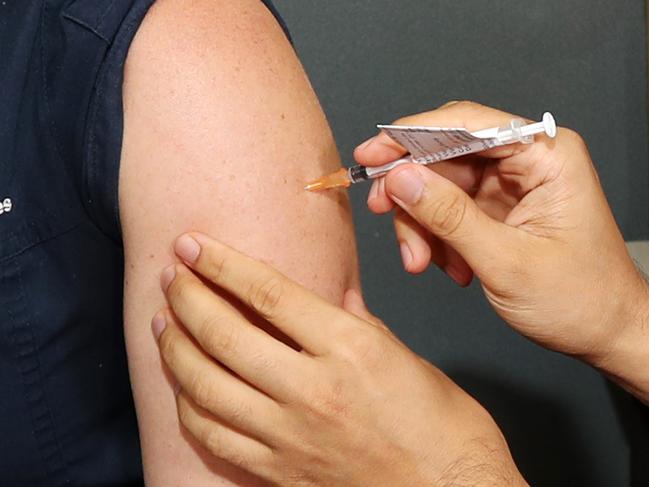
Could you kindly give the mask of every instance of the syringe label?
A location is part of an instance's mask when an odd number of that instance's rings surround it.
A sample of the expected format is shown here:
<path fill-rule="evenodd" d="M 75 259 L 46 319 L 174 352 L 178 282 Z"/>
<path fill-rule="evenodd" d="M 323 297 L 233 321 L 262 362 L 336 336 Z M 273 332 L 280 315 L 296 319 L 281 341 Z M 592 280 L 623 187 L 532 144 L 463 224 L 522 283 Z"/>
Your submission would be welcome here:
<path fill-rule="evenodd" d="M 454 158 L 473 153 L 484 151 L 499 145 L 498 139 L 476 137 L 465 129 L 424 127 L 390 126 L 378 126 L 383 130 L 396 142 L 405 148 L 416 161 L 423 163 L 431 163 Z"/>

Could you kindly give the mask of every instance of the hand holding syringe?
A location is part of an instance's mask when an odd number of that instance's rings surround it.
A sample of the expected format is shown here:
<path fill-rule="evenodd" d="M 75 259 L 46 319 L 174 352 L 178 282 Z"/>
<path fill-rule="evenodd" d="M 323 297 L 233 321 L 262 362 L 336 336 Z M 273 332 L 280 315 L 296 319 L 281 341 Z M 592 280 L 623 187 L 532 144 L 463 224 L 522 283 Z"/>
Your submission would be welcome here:
<path fill-rule="evenodd" d="M 382 177 L 398 166 L 410 163 L 425 165 L 488 150 L 494 147 L 518 143 L 530 144 L 534 142 L 534 135 L 544 133 L 551 138 L 556 137 L 557 129 L 554 117 L 549 113 L 545 113 L 541 122 L 525 125 L 520 119 L 512 120 L 509 126 L 486 129 L 471 133 L 465 129 L 395 126 L 378 126 L 398 143 L 410 151 L 409 156 L 378 167 L 355 166 L 350 168 L 345 168 L 310 183 L 304 188 L 310 191 L 316 191 L 340 187 L 348 187 L 353 184 Z"/>

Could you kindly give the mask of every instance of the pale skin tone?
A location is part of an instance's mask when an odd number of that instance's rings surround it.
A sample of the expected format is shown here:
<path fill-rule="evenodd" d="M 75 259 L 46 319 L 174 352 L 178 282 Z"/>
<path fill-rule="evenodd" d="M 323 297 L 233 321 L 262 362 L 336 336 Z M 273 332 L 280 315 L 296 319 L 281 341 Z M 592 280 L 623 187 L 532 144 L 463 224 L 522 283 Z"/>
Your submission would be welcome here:
<path fill-rule="evenodd" d="M 212 454 L 251 472 L 276 486 L 396 486 L 408 479 L 409 485 L 474 485 L 476 476 L 486 485 L 525 485 L 509 454 L 507 444 L 488 413 L 442 373 L 405 347 L 380 321 L 368 313 L 358 292 L 347 293 L 343 309 L 336 307 L 271 268 L 201 234 L 188 234 L 177 241 L 175 248 L 186 264 L 173 266 L 163 272 L 162 283 L 172 309 L 157 315 L 153 331 L 159 336 L 162 357 L 176 377 L 180 390 L 177 400 L 181 422 Z M 235 298 L 251 312 L 272 323 L 296 343 L 292 349 L 255 327 L 238 309 L 205 286 L 195 272 Z M 193 336 L 200 349 L 188 337 Z"/>
<path fill-rule="evenodd" d="M 124 304 L 126 344 L 141 439 L 146 484 L 150 487 L 260 485 L 264 482 L 208 454 L 179 424 L 174 396 L 149 327 L 151 317 L 166 301 L 158 283 L 161 269 L 175 261 L 172 244 L 179 233 L 200 229 L 270 264 L 331 303 L 342 305 L 346 288 L 359 288 L 354 237 L 347 197 L 341 193 L 318 199 L 302 191 L 304 181 L 341 167 L 337 151 L 322 110 L 295 53 L 273 16 L 259 0 L 157 0 L 147 15 L 132 44 L 126 64 L 124 90 L 125 127 L 120 180 L 120 210 L 126 263 Z"/>
<path fill-rule="evenodd" d="M 358 292 L 348 291 L 342 308 L 333 306 L 271 268 L 201 234 L 191 233 L 176 240 L 175 251 L 181 262 L 164 271 L 161 282 L 170 306 L 155 316 L 153 326 L 162 356 L 178 382 L 177 406 L 182 425 L 216 456 L 236 464 L 270 482 L 288 486 L 381 485 L 436 485 L 527 485 L 516 469 L 501 433 L 485 410 L 439 371 L 409 350 L 366 310 Z M 396 169 L 371 194 L 369 206 L 379 213 L 398 205 L 396 226 L 407 270 L 419 273 L 432 262 L 447 270 L 462 285 L 476 275 L 494 309 L 517 331 L 550 349 L 571 354 L 601 370 L 649 404 L 648 288 L 629 256 L 602 191 L 586 147 L 577 133 L 561 128 L 556 140 L 539 139 L 534 145 L 499 148 L 473 158 L 428 168 L 407 165 Z M 469 130 L 506 124 L 514 116 L 470 103 L 452 103 L 438 110 L 400 120 L 401 125 L 466 126 Z M 376 166 L 400 156 L 405 152 L 383 134 L 356 150 L 357 161 Z M 259 330 L 247 319 L 250 314 L 268 320 L 293 339 L 296 345 L 290 348 Z M 243 314 L 204 284 L 234 296 L 249 311 Z"/>
<path fill-rule="evenodd" d="M 395 226 L 398 240 L 409 248 L 413 260 L 404 259 L 406 269 L 414 273 L 420 272 L 433 262 L 446 268 L 452 263 L 454 279 L 461 284 L 469 282 L 473 273 L 479 278 L 488 299 L 500 316 L 519 332 L 545 347 L 580 358 L 610 376 L 643 401 L 649 403 L 649 376 L 644 373 L 647 362 L 645 347 L 649 340 L 648 286 L 631 258 L 606 200 L 587 148 L 579 135 L 567 129 L 560 129 L 556 139 L 538 138 L 536 144 L 510 146 L 496 149 L 479 157 L 434 167 L 435 172 L 414 166 L 396 169 L 367 201 L 371 209 L 381 214 L 396 204 Z M 470 130 L 488 126 L 506 125 L 515 116 L 472 103 L 450 103 L 439 110 L 402 119 L 397 123 L 430 125 L 465 126 Z M 404 150 L 382 133 L 369 146 L 355 152 L 359 162 L 369 165 L 381 164 Z"/>

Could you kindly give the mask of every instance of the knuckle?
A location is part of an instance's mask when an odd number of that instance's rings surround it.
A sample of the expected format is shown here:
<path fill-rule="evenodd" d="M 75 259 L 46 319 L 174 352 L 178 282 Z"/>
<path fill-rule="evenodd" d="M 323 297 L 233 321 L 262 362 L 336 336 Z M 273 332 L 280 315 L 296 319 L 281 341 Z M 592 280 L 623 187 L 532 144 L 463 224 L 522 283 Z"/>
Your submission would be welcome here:
<path fill-rule="evenodd" d="M 213 353 L 226 352 L 231 353 L 237 350 L 239 341 L 239 334 L 234 326 L 227 318 L 220 315 L 213 315 L 204 318 L 202 323 L 199 328 L 199 340 L 207 352 Z"/>
<path fill-rule="evenodd" d="M 591 174 L 597 182 L 599 177 L 590 157 L 590 152 L 586 142 L 578 132 L 569 128 L 559 127 L 556 139 L 552 144 L 546 143 L 534 144 L 533 148 L 536 152 L 533 153 L 532 158 L 538 160 L 537 164 L 547 170 L 549 178 L 555 178 L 565 170 L 569 171 L 565 174 L 582 176 L 587 172 Z"/>
<path fill-rule="evenodd" d="M 211 413 L 224 418 L 234 425 L 242 424 L 252 413 L 252 408 L 251 406 L 231 397 L 226 397 L 218 393 L 219 389 L 218 385 L 213 382 L 211 375 L 208 371 L 202 371 L 194 374 L 191 378 L 187 387 L 183 389 L 183 393 L 190 397 L 194 403 L 203 409 Z"/>
<path fill-rule="evenodd" d="M 205 427 L 200 433 L 198 438 L 201 444 L 205 446 L 215 457 L 224 459 L 224 446 L 223 436 L 217 427 Z"/>
<path fill-rule="evenodd" d="M 263 317 L 267 318 L 271 318 L 276 315 L 278 309 L 284 293 L 284 288 L 282 280 L 276 276 L 271 276 L 263 279 L 251 285 L 248 294 L 248 304 Z"/>
<path fill-rule="evenodd" d="M 565 128 L 561 127 L 558 130 L 559 137 L 563 140 L 565 140 L 568 145 L 575 148 L 584 149 L 586 148 L 586 144 L 582 136 L 578 132 L 574 130 L 569 128 Z"/>
<path fill-rule="evenodd" d="M 367 329 L 357 330 L 346 335 L 344 342 L 340 348 L 340 354 L 345 361 L 359 369 L 368 370 L 373 370 L 379 366 L 384 360 L 387 346 L 385 333 L 381 329 L 373 327 Z"/>
<path fill-rule="evenodd" d="M 224 453 L 224 458 L 231 464 L 241 469 L 247 470 L 250 466 L 251 463 L 246 456 L 236 452 L 232 451 L 227 451 L 227 453 Z"/>
<path fill-rule="evenodd" d="M 279 458 L 280 454 L 278 449 L 270 449 L 265 455 L 261 455 L 255 459 L 256 469 L 259 476 L 268 480 L 273 485 L 287 485 L 281 482 L 283 477 L 282 475 L 285 469 L 283 463 Z"/>
<path fill-rule="evenodd" d="M 484 114 L 487 109 L 485 106 L 473 101 L 464 99 L 465 100 L 452 101 L 444 105 L 441 109 L 452 109 L 454 113 L 455 113 L 463 119 L 470 119 L 474 117 L 479 117 Z"/>
<path fill-rule="evenodd" d="M 313 483 L 309 476 L 304 472 L 300 469 L 282 469 L 281 475 L 278 479 L 277 485 L 288 487 L 313 487 L 318 484 Z"/>
<path fill-rule="evenodd" d="M 450 103 L 450 105 L 454 106 L 459 109 L 463 111 L 478 110 L 483 108 L 483 106 L 476 102 L 469 100 L 463 99 L 465 100 L 461 100 L 454 103 Z"/>
<path fill-rule="evenodd" d="M 183 426 L 188 427 L 190 423 L 192 411 L 187 400 L 185 396 L 185 392 L 183 390 L 178 397 L 177 402 L 177 409 L 178 417 L 179 421 Z"/>
<path fill-rule="evenodd" d="M 249 362 L 259 373 L 268 374 L 282 374 L 281 367 L 277 360 L 264 349 L 251 352 L 248 356 Z"/>
<path fill-rule="evenodd" d="M 392 125 L 408 125 L 412 123 L 413 121 L 414 116 L 405 116 L 407 117 L 402 117 L 397 119 L 392 122 Z"/>
<path fill-rule="evenodd" d="M 210 410 L 213 408 L 215 391 L 212 385 L 210 375 L 202 370 L 193 374 L 190 379 L 187 389 L 188 394 L 190 394 L 194 402 L 201 407 Z"/>
<path fill-rule="evenodd" d="M 198 438 L 200 443 L 214 456 L 227 462 L 236 467 L 245 468 L 249 466 L 249 462 L 245 456 L 228 442 L 226 437 L 223 433 L 222 427 L 212 427 L 208 426 L 202 430 Z"/>
<path fill-rule="evenodd" d="M 595 181 L 600 182 L 600 178 L 591 158 L 588 146 L 581 134 L 571 129 L 565 128 L 559 128 L 558 137 L 561 142 L 562 150 L 561 152 L 563 161 L 570 161 L 571 164 L 586 170 L 591 174 Z"/>
<path fill-rule="evenodd" d="M 184 275 L 177 275 L 169 287 L 167 293 L 169 300 L 173 303 L 185 303 L 188 299 L 188 294 L 191 293 L 191 290 L 194 284 L 191 278 Z"/>
<path fill-rule="evenodd" d="M 230 400 L 223 405 L 224 412 L 224 416 L 226 416 L 229 422 L 236 425 L 244 423 L 247 418 L 252 414 L 252 409 L 250 405 L 241 402 L 237 400 Z"/>
<path fill-rule="evenodd" d="M 205 274 L 207 278 L 211 281 L 215 283 L 219 283 L 224 280 L 225 270 L 227 268 L 226 264 L 227 258 L 223 256 L 218 256 L 210 255 L 210 257 Z"/>
<path fill-rule="evenodd" d="M 174 365 L 176 364 L 177 348 L 177 343 L 172 334 L 167 331 L 162 334 L 159 341 L 160 352 L 165 362 L 170 368 L 174 369 Z"/>
<path fill-rule="evenodd" d="M 458 192 L 453 194 L 443 197 L 438 200 L 433 202 L 426 208 L 428 215 L 428 223 L 436 235 L 442 238 L 449 237 L 455 234 L 462 225 L 466 216 L 467 208 L 467 198 Z"/>
<path fill-rule="evenodd" d="M 444 109 L 457 104 L 461 102 L 458 100 L 450 100 L 448 101 L 439 107 L 439 109 Z"/>
<path fill-rule="evenodd" d="M 338 419 L 345 417 L 350 408 L 351 404 L 349 399 L 345 393 L 346 389 L 345 384 L 343 379 L 339 377 L 333 377 L 319 383 L 310 393 L 307 405 L 308 409 L 313 416 L 329 423 Z"/>
<path fill-rule="evenodd" d="M 176 276 L 171 283 L 168 288 L 166 293 L 169 300 L 172 303 L 179 302 L 177 301 L 181 300 L 184 294 L 184 285 L 183 278 L 177 275 Z"/>

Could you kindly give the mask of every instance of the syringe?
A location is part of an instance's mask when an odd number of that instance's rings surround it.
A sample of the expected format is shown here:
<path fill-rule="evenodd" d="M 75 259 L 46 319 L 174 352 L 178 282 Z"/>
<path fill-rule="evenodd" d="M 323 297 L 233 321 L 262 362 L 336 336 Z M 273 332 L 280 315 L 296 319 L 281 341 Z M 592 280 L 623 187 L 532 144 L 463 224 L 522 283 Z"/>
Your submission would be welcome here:
<path fill-rule="evenodd" d="M 514 120 L 506 127 L 498 127 L 470 133 L 482 143 L 464 146 L 461 154 L 446 150 L 439 153 L 432 154 L 428 157 L 416 159 L 412 155 L 378 167 L 368 167 L 357 165 L 350 168 L 343 168 L 338 171 L 323 177 L 308 184 L 305 189 L 309 191 L 317 191 L 341 187 L 347 188 L 356 183 L 376 179 L 384 176 L 393 169 L 404 164 L 412 163 L 425 165 L 483 151 L 485 150 L 485 146 L 494 147 L 517 143 L 530 144 L 534 142 L 534 135 L 544 133 L 551 138 L 555 138 L 558 130 L 552 113 L 546 112 L 541 122 L 525 125 L 523 121 L 518 119 Z M 378 126 L 383 129 L 386 126 Z"/>

